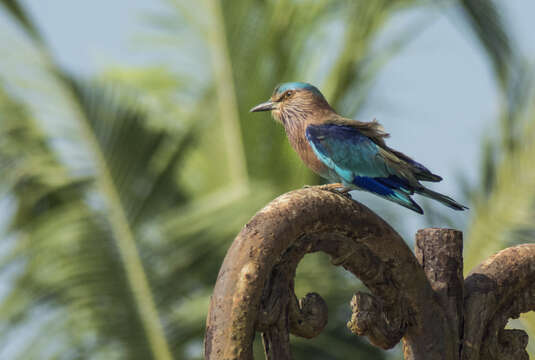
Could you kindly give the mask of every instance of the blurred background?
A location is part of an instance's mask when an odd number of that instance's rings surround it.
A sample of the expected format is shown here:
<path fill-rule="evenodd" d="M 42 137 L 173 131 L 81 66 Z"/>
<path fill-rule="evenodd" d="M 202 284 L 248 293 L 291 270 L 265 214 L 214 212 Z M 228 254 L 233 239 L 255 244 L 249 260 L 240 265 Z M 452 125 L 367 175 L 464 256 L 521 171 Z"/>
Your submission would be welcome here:
<path fill-rule="evenodd" d="M 535 240 L 535 99 L 533 90 L 535 3 L 528 0 L 503 1 L 477 0 L 228 0 L 78 1 L 0 0 L 0 359 L 201 359 L 204 325 L 210 295 L 224 254 L 242 225 L 267 202 L 286 191 L 322 182 L 304 167 L 288 145 L 282 129 L 265 114 L 250 114 L 247 109 L 267 99 L 278 82 L 307 81 L 317 85 L 340 114 L 366 121 L 377 118 L 393 136 L 387 142 L 446 178 L 432 188 L 450 195 L 471 208 L 462 214 L 419 198 L 427 214 L 423 216 L 360 192 L 354 196 L 392 224 L 411 246 L 416 229 L 428 226 L 449 226 L 465 231 L 465 272 L 501 248 Z M 295 359 L 401 359 L 399 348 L 384 353 L 346 330 L 351 295 L 363 285 L 331 264 L 325 255 L 308 255 L 299 266 L 296 287 L 298 297 L 315 290 L 327 300 L 330 312 L 328 328 L 315 340 L 291 339 Z M 512 324 L 535 336 L 535 317 L 526 314 Z M 528 349 L 535 355 L 533 340 Z"/>

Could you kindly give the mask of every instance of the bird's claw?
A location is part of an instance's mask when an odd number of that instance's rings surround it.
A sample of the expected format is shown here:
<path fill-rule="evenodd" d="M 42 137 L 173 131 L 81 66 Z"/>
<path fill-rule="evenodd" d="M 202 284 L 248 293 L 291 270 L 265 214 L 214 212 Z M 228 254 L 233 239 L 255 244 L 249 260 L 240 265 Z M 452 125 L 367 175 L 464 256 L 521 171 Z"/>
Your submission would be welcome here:
<path fill-rule="evenodd" d="M 350 188 L 345 187 L 343 184 L 339 183 L 335 183 L 331 184 L 328 184 L 318 187 L 322 190 L 330 191 L 336 193 L 337 193 L 345 197 L 352 199 L 351 195 L 348 193 L 353 190 Z"/>
<path fill-rule="evenodd" d="M 352 189 L 347 188 L 343 188 L 334 190 L 343 196 L 348 198 L 352 200 L 353 200 L 352 195 L 351 197 L 350 191 L 352 191 Z"/>

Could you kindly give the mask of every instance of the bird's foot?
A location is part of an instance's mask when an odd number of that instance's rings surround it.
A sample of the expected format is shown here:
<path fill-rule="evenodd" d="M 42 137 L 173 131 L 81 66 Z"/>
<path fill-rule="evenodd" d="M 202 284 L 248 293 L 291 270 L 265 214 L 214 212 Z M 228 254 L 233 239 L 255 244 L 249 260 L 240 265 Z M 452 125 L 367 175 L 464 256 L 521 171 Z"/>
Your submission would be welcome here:
<path fill-rule="evenodd" d="M 317 187 L 321 190 L 333 191 L 337 191 L 339 189 L 344 188 L 343 184 L 339 183 L 330 183 L 332 184 L 327 184 L 319 186 Z"/>
<path fill-rule="evenodd" d="M 353 190 L 353 189 L 346 187 L 341 183 L 334 183 L 332 184 L 328 184 L 320 186 L 319 189 L 334 192 L 346 197 L 352 199 L 351 195 L 348 193 Z"/>

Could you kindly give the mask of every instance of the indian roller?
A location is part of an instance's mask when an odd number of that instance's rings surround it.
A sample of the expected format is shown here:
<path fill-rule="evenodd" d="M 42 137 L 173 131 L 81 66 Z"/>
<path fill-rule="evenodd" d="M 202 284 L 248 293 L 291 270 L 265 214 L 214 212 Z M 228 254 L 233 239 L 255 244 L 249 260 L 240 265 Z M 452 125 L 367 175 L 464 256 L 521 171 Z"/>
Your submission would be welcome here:
<path fill-rule="evenodd" d="M 307 83 L 299 82 L 290 82 L 277 86 L 269 100 L 252 108 L 250 112 L 270 111 L 277 122 L 284 126 L 289 142 L 305 164 L 316 173 L 331 182 L 342 184 L 342 192 L 361 190 L 369 192 L 422 214 L 423 210 L 410 196 L 416 193 L 438 201 L 455 210 L 469 209 L 449 197 L 426 188 L 420 181 L 439 182 L 442 178 L 408 156 L 387 146 L 384 139 L 390 136 L 377 121 L 365 122 L 345 118 L 337 114 L 317 88 Z"/>

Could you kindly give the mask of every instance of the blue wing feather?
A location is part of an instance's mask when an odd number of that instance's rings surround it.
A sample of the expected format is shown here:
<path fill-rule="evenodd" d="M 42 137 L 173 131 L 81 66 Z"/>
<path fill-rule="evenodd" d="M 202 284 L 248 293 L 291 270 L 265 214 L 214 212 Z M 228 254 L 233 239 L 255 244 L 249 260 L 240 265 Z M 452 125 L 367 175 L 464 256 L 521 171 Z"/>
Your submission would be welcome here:
<path fill-rule="evenodd" d="M 306 130 L 306 136 L 315 154 L 322 162 L 339 176 L 339 181 L 347 185 L 352 184 L 359 188 L 373 193 L 400 204 L 422 214 L 422 209 L 409 197 L 414 191 L 406 180 L 396 174 L 387 166 L 386 162 L 379 153 L 378 145 L 369 138 L 361 133 L 355 127 L 332 124 L 309 125 Z"/>
<path fill-rule="evenodd" d="M 388 172 L 385 162 L 379 155 L 379 147 L 369 138 L 361 134 L 356 128 L 331 124 L 324 125 L 309 125 L 306 130 L 306 136 L 316 155 L 329 167 L 334 170 L 345 180 L 350 183 L 355 175 L 374 177 L 387 177 L 392 174 Z"/>

